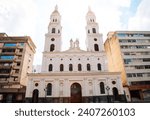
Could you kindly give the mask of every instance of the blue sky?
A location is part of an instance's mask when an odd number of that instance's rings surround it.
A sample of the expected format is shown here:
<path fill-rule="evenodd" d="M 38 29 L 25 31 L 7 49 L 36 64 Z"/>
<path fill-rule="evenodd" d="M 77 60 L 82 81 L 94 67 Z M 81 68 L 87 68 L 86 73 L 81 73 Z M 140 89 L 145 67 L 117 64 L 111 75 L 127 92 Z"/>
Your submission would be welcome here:
<path fill-rule="evenodd" d="M 65 50 L 69 48 L 69 40 L 72 38 L 74 41 L 77 37 L 80 42 L 80 46 L 82 49 L 86 49 L 85 44 L 86 35 L 85 30 L 86 22 L 85 17 L 88 10 L 88 6 L 90 6 L 92 10 L 95 14 L 97 19 L 97 23 L 99 24 L 99 30 L 103 35 L 103 41 L 105 41 L 108 31 L 125 30 L 150 30 L 150 9 L 149 4 L 150 6 L 150 0 L 0 0 L 0 32 L 4 32 L 9 35 L 22 36 L 26 35 L 30 36 L 33 40 L 37 47 L 34 62 L 34 64 L 42 64 L 42 53 L 44 48 L 45 36 L 47 32 L 48 25 L 50 21 L 50 15 L 54 9 L 56 4 L 58 5 L 58 9 L 61 15 L 62 19 L 61 26 L 62 24 L 62 50 Z"/>
<path fill-rule="evenodd" d="M 131 0 L 130 6 L 128 7 L 121 7 L 120 9 L 122 13 L 121 17 L 120 15 L 120 20 L 122 24 L 122 27 L 123 25 L 126 30 L 128 27 L 128 22 L 130 18 L 131 17 L 135 15 L 139 5 L 141 1 L 142 0 Z"/>

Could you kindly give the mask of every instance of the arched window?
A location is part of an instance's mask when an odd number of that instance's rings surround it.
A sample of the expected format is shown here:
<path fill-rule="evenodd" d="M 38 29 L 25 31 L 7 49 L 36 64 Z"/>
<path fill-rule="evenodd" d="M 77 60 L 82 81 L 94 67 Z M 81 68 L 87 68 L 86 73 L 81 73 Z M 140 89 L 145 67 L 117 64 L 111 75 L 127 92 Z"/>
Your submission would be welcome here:
<path fill-rule="evenodd" d="M 99 51 L 99 47 L 98 44 L 94 44 L 94 47 L 95 51 Z"/>
<path fill-rule="evenodd" d="M 52 44 L 50 46 L 50 51 L 54 51 L 55 50 L 55 46 L 56 45 Z"/>
<path fill-rule="evenodd" d="M 96 29 L 94 28 L 92 28 L 93 33 L 96 33 Z"/>
<path fill-rule="evenodd" d="M 78 71 L 82 71 L 82 65 L 80 64 L 78 64 Z"/>
<path fill-rule="evenodd" d="M 100 82 L 100 92 L 101 94 L 105 94 L 105 90 L 104 83 L 102 82 Z"/>
<path fill-rule="evenodd" d="M 90 33 L 90 30 L 88 30 L 88 33 Z"/>
<path fill-rule="evenodd" d="M 58 30 L 58 33 L 60 33 L 60 30 Z"/>
<path fill-rule="evenodd" d="M 52 71 L 53 69 L 53 65 L 51 64 L 49 64 L 49 71 Z"/>
<path fill-rule="evenodd" d="M 101 69 L 101 64 L 99 62 L 97 65 L 98 70 L 100 71 Z"/>
<path fill-rule="evenodd" d="M 69 71 L 73 71 L 73 65 L 71 64 L 69 64 Z"/>
<path fill-rule="evenodd" d="M 90 64 L 87 64 L 87 71 L 90 71 L 91 69 L 91 68 Z"/>
<path fill-rule="evenodd" d="M 55 33 L 55 28 L 52 28 L 52 33 Z"/>
<path fill-rule="evenodd" d="M 60 64 L 60 71 L 64 71 L 64 65 L 62 64 Z"/>
<path fill-rule="evenodd" d="M 33 93 L 32 94 L 32 102 L 34 103 L 38 103 L 39 91 L 38 89 L 34 89 Z"/>
<path fill-rule="evenodd" d="M 114 99 L 115 101 L 119 101 L 119 96 L 118 89 L 115 87 L 113 87 L 112 92 L 113 90 Z"/>
<path fill-rule="evenodd" d="M 47 85 L 47 92 L 46 90 L 47 94 L 48 95 L 52 95 L 52 85 L 53 84 L 49 83 Z"/>

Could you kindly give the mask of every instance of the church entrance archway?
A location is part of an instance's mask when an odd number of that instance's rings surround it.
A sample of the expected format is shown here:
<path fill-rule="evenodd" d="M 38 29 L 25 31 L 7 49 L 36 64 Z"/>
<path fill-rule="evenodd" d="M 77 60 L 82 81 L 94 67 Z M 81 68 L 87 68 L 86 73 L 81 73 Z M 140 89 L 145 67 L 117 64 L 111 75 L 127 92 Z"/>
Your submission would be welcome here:
<path fill-rule="evenodd" d="M 36 88 L 33 92 L 32 97 L 32 103 L 38 103 L 39 92 Z"/>
<path fill-rule="evenodd" d="M 113 87 L 113 89 L 114 101 L 119 101 L 119 97 L 118 90 L 116 87 Z"/>
<path fill-rule="evenodd" d="M 82 88 L 80 84 L 78 83 L 74 83 L 72 84 L 70 90 L 71 88 L 71 101 L 69 102 L 74 103 L 82 103 Z"/>

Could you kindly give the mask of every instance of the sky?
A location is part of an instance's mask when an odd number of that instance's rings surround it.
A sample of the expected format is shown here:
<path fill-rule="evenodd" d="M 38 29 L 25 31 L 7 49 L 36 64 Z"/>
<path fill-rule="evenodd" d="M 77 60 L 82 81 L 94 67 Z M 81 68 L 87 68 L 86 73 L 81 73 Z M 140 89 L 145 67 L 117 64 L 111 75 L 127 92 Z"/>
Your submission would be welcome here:
<path fill-rule="evenodd" d="M 86 21 L 85 17 L 89 6 L 96 16 L 96 20 L 99 25 L 99 32 L 103 34 L 103 43 L 107 37 L 107 33 L 111 31 L 128 30 L 139 30 L 150 31 L 150 9 L 149 4 L 150 6 L 150 0 L 0 0 L 0 32 L 4 32 L 10 36 L 30 36 L 34 42 L 36 46 L 36 53 L 34 57 L 34 65 L 41 64 L 42 62 L 42 53 L 44 49 L 45 35 L 48 31 L 48 25 L 50 21 L 50 16 L 54 9 L 57 4 L 58 10 L 61 15 L 62 35 L 62 50 L 67 50 L 69 47 L 69 43 L 70 39 L 76 40 L 78 37 L 80 44 L 80 49 L 86 50 L 85 42 L 86 36 L 85 25 L 86 27 Z"/>

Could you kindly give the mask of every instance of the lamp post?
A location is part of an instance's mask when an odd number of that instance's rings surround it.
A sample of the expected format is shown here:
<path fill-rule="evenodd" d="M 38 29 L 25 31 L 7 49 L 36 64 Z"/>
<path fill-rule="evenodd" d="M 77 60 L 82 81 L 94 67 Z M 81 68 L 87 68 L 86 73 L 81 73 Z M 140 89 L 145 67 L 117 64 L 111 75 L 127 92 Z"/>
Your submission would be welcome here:
<path fill-rule="evenodd" d="M 109 97 L 109 93 L 110 87 L 108 86 L 106 86 L 107 94 L 107 96 L 108 94 L 107 99 L 108 104 L 110 102 Z"/>
<path fill-rule="evenodd" d="M 44 90 L 45 92 L 45 101 L 46 103 L 46 98 L 47 90 L 47 86 Z"/>

